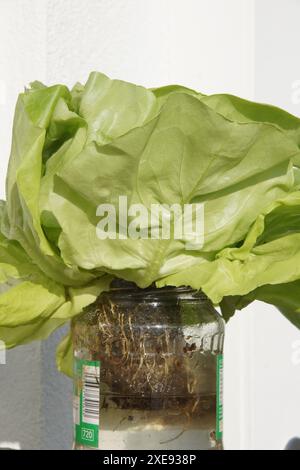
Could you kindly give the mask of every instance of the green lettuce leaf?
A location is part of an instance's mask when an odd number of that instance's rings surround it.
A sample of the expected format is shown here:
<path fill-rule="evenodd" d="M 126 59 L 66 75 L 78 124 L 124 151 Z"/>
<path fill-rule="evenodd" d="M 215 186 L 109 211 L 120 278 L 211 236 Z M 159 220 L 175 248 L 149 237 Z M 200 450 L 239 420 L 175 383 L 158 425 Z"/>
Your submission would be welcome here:
<path fill-rule="evenodd" d="M 57 369 L 61 372 L 70 377 L 74 376 L 73 375 L 73 354 L 72 337 L 70 332 L 60 342 L 57 348 L 56 355 L 56 359 Z"/>
<path fill-rule="evenodd" d="M 272 125 L 257 123 L 241 124 L 228 121 L 195 98 L 187 94 L 175 93 L 170 95 L 158 116 L 145 125 L 135 129 L 103 146 L 91 142 L 70 162 L 66 163 L 57 173 L 56 183 L 50 196 L 48 208 L 62 229 L 58 244 L 62 258 L 66 264 L 76 265 L 78 269 L 106 271 L 135 282 L 144 288 L 164 275 L 193 266 L 203 256 L 221 250 L 224 246 L 236 243 L 245 237 L 252 223 L 267 204 L 289 193 L 294 184 L 294 176 L 290 160 L 298 151 L 297 146 Z M 131 204 L 141 203 L 148 208 L 154 203 L 169 204 L 205 203 L 205 219 L 204 246 L 202 250 L 187 250 L 185 240 L 121 239 L 100 240 L 97 236 L 96 227 L 99 220 L 96 214 L 98 204 L 113 204 L 117 207 L 119 195 L 126 195 Z"/>
<path fill-rule="evenodd" d="M 233 316 L 236 310 L 241 310 L 254 301 L 257 300 L 276 306 L 279 311 L 296 327 L 300 329 L 300 281 L 298 280 L 293 282 L 283 284 L 267 285 L 262 286 L 243 296 L 232 296 L 224 297 L 220 305 L 221 306 L 222 314 L 227 322 L 232 316 Z"/>
<path fill-rule="evenodd" d="M 259 122 L 270 123 L 276 126 L 284 132 L 300 147 L 300 119 L 297 117 L 277 107 L 267 104 L 257 103 L 246 100 L 233 95 L 225 94 L 215 94 L 217 95 L 205 96 L 201 96 L 202 101 L 227 118 L 234 121 L 243 122 Z M 299 159 L 296 159 L 297 164 L 299 164 Z"/>
<path fill-rule="evenodd" d="M 214 262 L 203 262 L 191 268 L 188 272 L 184 271 L 156 282 L 158 286 L 169 285 L 181 285 L 184 278 L 187 284 L 197 288 L 202 288 L 216 304 L 221 303 L 222 311 L 227 320 L 234 314 L 236 309 L 241 309 L 256 299 L 273 304 L 296 326 L 300 326 L 300 294 L 299 285 L 300 271 L 299 267 L 300 257 L 300 219 L 297 215 L 300 210 L 300 191 L 295 191 L 275 202 L 258 217 L 248 233 L 242 245 L 238 247 L 226 248 L 218 253 Z"/>
<path fill-rule="evenodd" d="M 8 348 L 34 340 L 47 338 L 52 332 L 78 313 L 86 306 L 95 301 L 101 292 L 108 289 L 111 281 L 111 276 L 103 276 L 83 287 L 77 288 L 67 287 L 60 284 L 47 277 L 31 259 L 17 241 L 8 239 L 0 232 L 0 338 Z M 2 214 L 5 209 L 5 203 L 1 203 Z"/>

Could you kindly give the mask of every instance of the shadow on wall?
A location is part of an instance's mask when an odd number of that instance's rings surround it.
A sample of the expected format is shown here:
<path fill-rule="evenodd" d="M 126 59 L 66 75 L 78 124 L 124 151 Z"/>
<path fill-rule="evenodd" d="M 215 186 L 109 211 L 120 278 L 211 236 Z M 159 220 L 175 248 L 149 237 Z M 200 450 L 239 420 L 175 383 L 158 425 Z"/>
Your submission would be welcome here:
<path fill-rule="evenodd" d="M 60 450 L 72 448 L 72 381 L 57 371 L 55 363 L 55 349 L 62 336 L 66 333 L 66 328 L 53 334 L 49 339 L 42 344 L 38 342 L 7 351 L 6 358 L 6 365 L 0 365 L 0 423 L 0 449 L 38 449 L 49 450 L 56 449 Z"/>

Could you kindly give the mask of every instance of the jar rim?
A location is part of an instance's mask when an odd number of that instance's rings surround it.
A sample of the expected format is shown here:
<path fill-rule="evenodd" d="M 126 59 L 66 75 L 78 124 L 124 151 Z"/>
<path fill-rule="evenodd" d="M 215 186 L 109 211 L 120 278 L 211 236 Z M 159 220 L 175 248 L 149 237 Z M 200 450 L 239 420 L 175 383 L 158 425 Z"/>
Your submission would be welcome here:
<path fill-rule="evenodd" d="M 195 289 L 190 286 L 175 286 L 167 285 L 161 288 L 156 287 L 154 283 L 149 286 L 145 288 L 141 288 L 133 282 L 117 278 L 111 282 L 109 292 L 111 294 L 122 295 L 123 294 L 136 296 L 140 297 L 144 296 L 148 297 L 157 297 L 171 295 L 191 295 L 198 300 L 204 300 L 209 301 L 208 297 L 204 293 L 203 291 Z"/>

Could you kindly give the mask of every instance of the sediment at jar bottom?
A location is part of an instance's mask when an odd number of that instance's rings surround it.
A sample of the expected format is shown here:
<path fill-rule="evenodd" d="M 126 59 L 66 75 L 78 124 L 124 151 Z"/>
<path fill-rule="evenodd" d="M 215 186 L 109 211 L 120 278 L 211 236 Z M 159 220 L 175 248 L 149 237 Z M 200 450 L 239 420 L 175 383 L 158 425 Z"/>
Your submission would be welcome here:
<path fill-rule="evenodd" d="M 146 450 L 154 449 L 159 450 L 181 450 L 216 449 L 221 446 L 221 442 L 216 442 L 215 433 L 216 414 L 215 410 L 216 396 L 212 395 L 200 397 L 196 397 L 140 398 L 135 396 L 117 397 L 105 393 L 101 400 L 99 432 L 99 449 L 108 450 L 133 450 L 137 449 Z"/>

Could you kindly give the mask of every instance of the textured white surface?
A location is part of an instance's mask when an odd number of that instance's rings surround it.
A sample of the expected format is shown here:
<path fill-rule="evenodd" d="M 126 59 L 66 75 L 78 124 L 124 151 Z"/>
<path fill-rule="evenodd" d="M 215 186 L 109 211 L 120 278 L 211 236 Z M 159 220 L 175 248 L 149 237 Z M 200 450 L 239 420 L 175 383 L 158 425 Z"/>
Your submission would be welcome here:
<path fill-rule="evenodd" d="M 77 80 L 84 81 L 91 70 L 98 69 L 111 76 L 151 86 L 175 82 L 184 84 L 204 92 L 229 92 L 250 98 L 254 97 L 255 72 L 254 61 L 254 0 L 87 0 L 0 0 L 0 192 L 4 196 L 4 180 L 9 151 L 13 109 L 18 92 L 31 80 L 39 79 L 48 83 L 64 82 L 71 86 Z M 300 337 L 299 333 L 271 308 L 257 303 L 231 321 L 227 327 L 225 373 L 225 443 L 227 448 L 281 448 L 290 436 L 297 433 L 297 425 L 300 421 L 296 412 L 299 393 L 299 368 L 290 362 L 291 341 Z M 8 365 L 0 367 L 0 439 L 20 442 L 23 448 L 70 448 L 71 420 L 70 382 L 56 373 L 53 361 L 55 338 L 42 345 L 37 344 L 8 353 Z M 265 4 L 259 16 L 262 25 L 269 22 L 271 5 L 269 0 L 259 0 L 259 5 Z M 273 76 L 273 96 L 263 84 L 259 90 L 259 99 L 273 98 L 277 79 Z M 267 39 L 256 32 L 256 48 L 261 51 Z M 282 0 L 272 0 L 272 4 L 287 6 Z M 271 48 L 262 53 L 263 62 L 271 52 Z M 256 88 L 263 79 L 256 74 Z M 274 65 L 277 59 L 275 55 L 267 62 Z M 257 66 L 267 71 L 262 62 Z M 297 52 L 294 42 L 290 50 Z M 295 5 L 297 0 L 291 0 L 287 3 Z"/>
<path fill-rule="evenodd" d="M 253 12 L 252 1 L 227 0 L 135 0 L 53 0 L 48 2 L 47 15 L 47 56 L 48 60 L 47 77 L 50 81 L 62 80 L 70 84 L 76 79 L 84 80 L 90 70 L 98 69 L 116 78 L 121 78 L 149 86 L 155 86 L 177 82 L 208 92 L 216 92 L 225 90 L 248 96 L 252 94 L 253 80 Z"/>
<path fill-rule="evenodd" d="M 247 385 L 248 389 L 250 411 L 246 413 L 245 426 L 247 433 L 247 446 L 251 449 L 279 449 L 284 447 L 289 439 L 295 436 L 300 436 L 300 369 L 299 352 L 300 331 L 291 325 L 277 310 L 260 302 L 243 312 L 248 316 L 249 352 L 248 356 L 249 372 Z M 298 20 L 300 16 L 300 4 L 298 0 L 256 0 L 255 29 L 256 52 L 255 57 L 255 98 L 281 106 L 296 115 L 300 116 L 300 100 L 293 100 L 294 85 L 300 79 L 299 66 L 299 53 L 300 33 Z"/>

